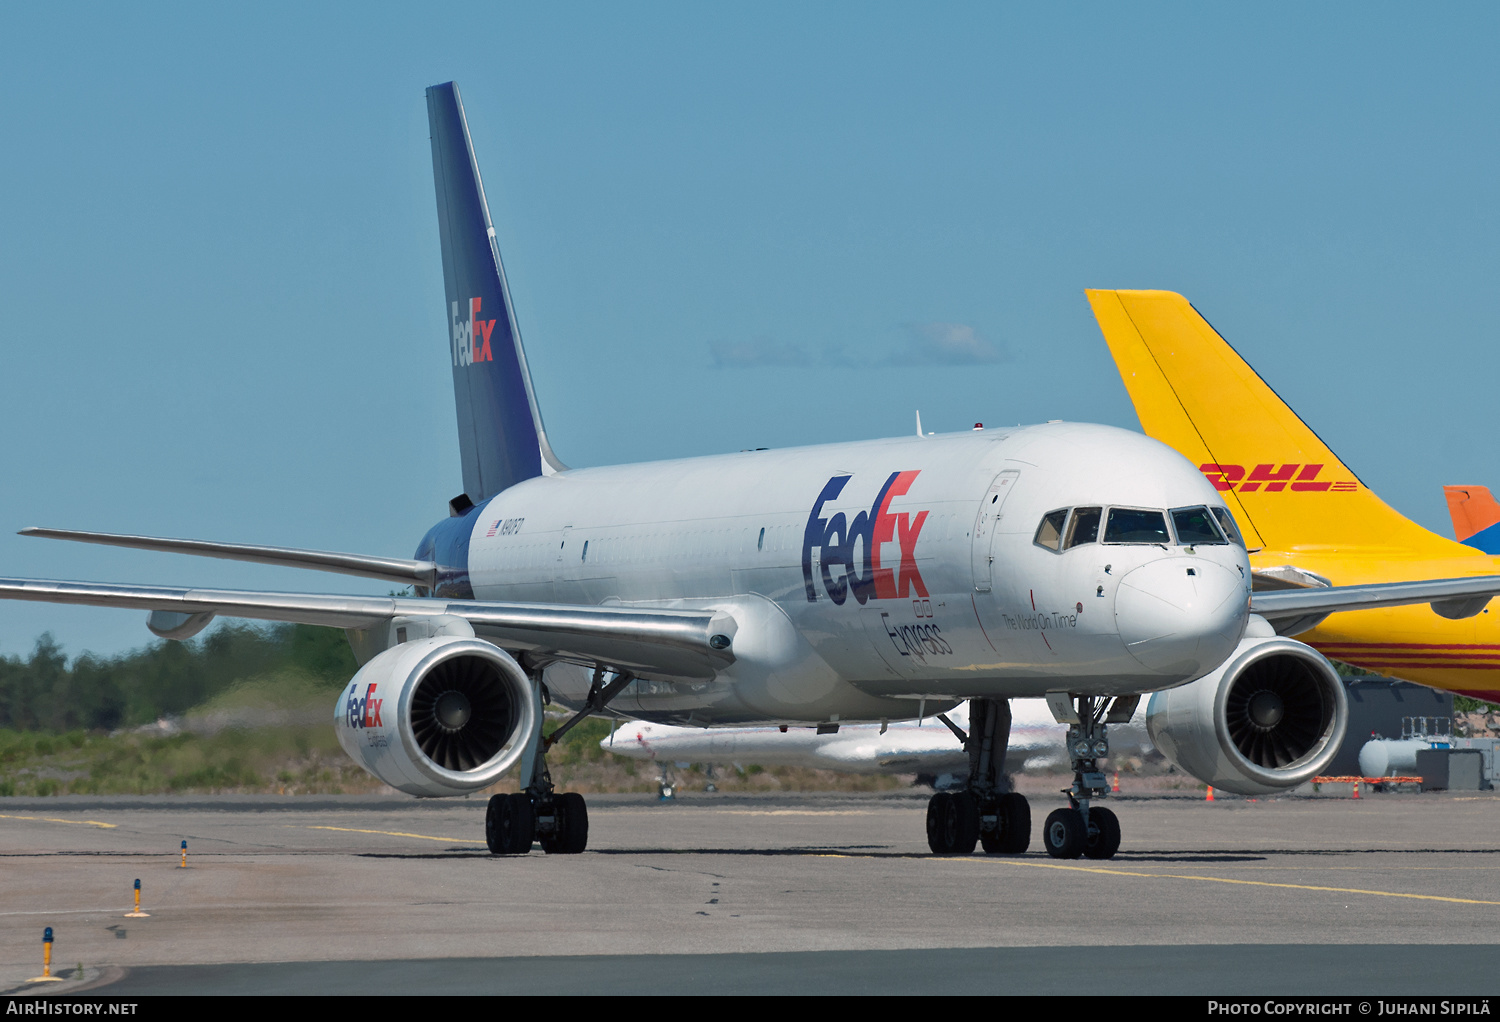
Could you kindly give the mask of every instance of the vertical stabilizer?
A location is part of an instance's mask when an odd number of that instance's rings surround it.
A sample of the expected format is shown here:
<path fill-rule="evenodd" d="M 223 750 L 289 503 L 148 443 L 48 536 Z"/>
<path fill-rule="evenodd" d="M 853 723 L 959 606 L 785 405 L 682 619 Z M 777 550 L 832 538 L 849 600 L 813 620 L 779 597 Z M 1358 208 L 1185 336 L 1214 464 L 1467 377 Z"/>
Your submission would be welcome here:
<path fill-rule="evenodd" d="M 1486 486 L 1443 486 L 1457 541 L 1494 555 L 1500 554 L 1500 506 Z"/>
<path fill-rule="evenodd" d="M 1385 550 L 1423 551 L 1428 557 L 1473 554 L 1403 517 L 1364 485 L 1355 475 L 1182 296 L 1171 292 L 1089 290 L 1087 295 L 1146 433 L 1178 450 L 1199 466 L 1230 504 L 1250 544 L 1278 551 Z"/>
<path fill-rule="evenodd" d="M 429 87 L 427 95 L 449 335 L 449 354 L 453 373 L 465 495 L 476 504 L 525 479 L 562 470 L 547 443 L 529 373 L 459 92 L 454 83 Z"/>

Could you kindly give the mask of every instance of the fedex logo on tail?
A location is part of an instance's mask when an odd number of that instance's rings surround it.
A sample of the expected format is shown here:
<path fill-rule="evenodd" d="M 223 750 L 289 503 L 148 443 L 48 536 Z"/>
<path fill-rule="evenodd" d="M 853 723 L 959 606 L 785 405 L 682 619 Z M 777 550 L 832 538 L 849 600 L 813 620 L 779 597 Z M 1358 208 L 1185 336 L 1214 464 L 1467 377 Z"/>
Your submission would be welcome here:
<path fill-rule="evenodd" d="M 475 363 L 493 361 L 490 342 L 496 319 L 480 319 L 482 297 L 474 297 L 468 300 L 468 320 L 460 319 L 460 302 L 453 302 L 451 308 L 452 346 L 453 362 L 454 366 L 465 366 Z"/>
<path fill-rule="evenodd" d="M 827 502 L 837 499 L 853 477 L 847 475 L 831 477 L 815 501 L 805 528 L 802 556 L 802 564 L 807 600 L 816 603 L 818 579 L 827 597 L 841 606 L 851 593 L 861 606 L 870 600 L 929 596 L 916 564 L 915 548 L 929 511 L 892 513 L 888 510 L 892 499 L 906 494 L 921 470 L 891 473 L 877 494 L 869 511 L 860 510 L 851 520 L 841 511 L 825 517 L 822 511 Z M 899 545 L 899 563 L 893 567 L 884 552 L 887 543 Z M 814 551 L 819 551 L 820 569 L 816 580 L 813 567 Z"/>
<path fill-rule="evenodd" d="M 1324 465 L 1295 463 L 1278 465 L 1271 463 L 1255 465 L 1247 477 L 1245 467 L 1240 465 L 1205 463 L 1199 468 L 1219 491 L 1256 492 L 1279 492 L 1289 489 L 1293 492 L 1351 492 L 1357 490 L 1358 484 L 1353 481 L 1329 481 L 1316 479 Z"/>

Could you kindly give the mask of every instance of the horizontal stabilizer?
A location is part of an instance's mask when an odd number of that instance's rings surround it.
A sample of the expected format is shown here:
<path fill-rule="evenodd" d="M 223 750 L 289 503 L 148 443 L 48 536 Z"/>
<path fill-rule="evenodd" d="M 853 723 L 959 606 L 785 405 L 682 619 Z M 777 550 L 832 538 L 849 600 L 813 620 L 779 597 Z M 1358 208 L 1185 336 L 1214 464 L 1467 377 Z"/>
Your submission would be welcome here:
<path fill-rule="evenodd" d="M 1374 608 L 1431 603 L 1435 612 L 1445 617 L 1458 618 L 1474 616 L 1483 609 L 1489 598 L 1500 593 L 1500 576 L 1478 576 L 1472 577 L 1359 585 L 1303 588 L 1251 593 L 1251 611 L 1272 620 Z"/>
<path fill-rule="evenodd" d="M 532 651 L 541 657 L 597 663 L 647 676 L 709 678 L 736 660 L 730 647 L 737 627 L 731 615 L 715 610 L 673 610 L 332 595 L 221 590 L 12 578 L 0 580 L 0 599 L 131 608 L 190 616 L 204 614 L 355 629 L 381 627 L 398 617 L 420 618 L 447 615 L 467 619 L 477 635 L 508 649 Z"/>
<path fill-rule="evenodd" d="M 259 545 L 222 543 L 209 541 L 88 532 L 30 527 L 19 531 L 20 535 L 260 563 L 317 570 L 376 579 L 404 585 L 411 584 L 431 588 L 437 583 L 438 567 L 435 562 Z"/>

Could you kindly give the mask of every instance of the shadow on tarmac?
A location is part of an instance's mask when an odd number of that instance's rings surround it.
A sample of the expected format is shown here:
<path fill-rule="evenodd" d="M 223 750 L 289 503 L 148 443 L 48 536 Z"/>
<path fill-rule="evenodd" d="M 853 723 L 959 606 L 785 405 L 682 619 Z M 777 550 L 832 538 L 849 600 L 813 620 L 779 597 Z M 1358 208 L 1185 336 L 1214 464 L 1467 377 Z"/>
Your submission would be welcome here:
<path fill-rule="evenodd" d="M 1493 967 L 1500 945 L 1296 945 L 1151 945 L 1091 947 L 932 948 L 889 950 L 346 961 L 143 967 L 119 971 L 87 986 L 91 995 L 111 998 L 160 994 L 408 994 L 614 995 L 755 994 L 1105 995 L 1160 994 L 1209 996 L 1350 995 L 1356 998 L 1389 995 L 1476 996 L 1494 992 Z M 1355 962 L 1380 962 L 1379 969 L 1350 968 Z M 1087 960 L 1086 980 L 1079 977 L 1080 962 Z"/>

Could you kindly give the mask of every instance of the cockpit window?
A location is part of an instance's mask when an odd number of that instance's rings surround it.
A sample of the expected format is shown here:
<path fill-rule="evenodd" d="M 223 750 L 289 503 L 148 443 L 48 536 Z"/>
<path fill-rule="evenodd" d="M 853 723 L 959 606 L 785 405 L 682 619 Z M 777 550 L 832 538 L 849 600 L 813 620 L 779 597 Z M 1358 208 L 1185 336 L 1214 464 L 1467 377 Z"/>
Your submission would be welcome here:
<path fill-rule="evenodd" d="M 1231 514 L 1226 508 L 1214 507 L 1211 510 L 1223 532 L 1231 542 L 1242 547 L 1247 546 Z"/>
<path fill-rule="evenodd" d="M 1050 550 L 1056 551 L 1060 550 L 1060 542 L 1065 520 L 1068 513 L 1067 509 L 1060 509 L 1048 513 L 1044 516 L 1035 536 L 1035 543 Z"/>
<path fill-rule="evenodd" d="M 1097 541 L 1102 515 L 1102 507 L 1081 507 L 1075 509 L 1067 529 L 1065 548 L 1070 549 L 1081 544 L 1093 543 Z"/>
<path fill-rule="evenodd" d="M 1171 543 L 1163 511 L 1123 508 L 1110 508 L 1103 541 L 1108 544 L 1166 544 Z"/>
<path fill-rule="evenodd" d="M 1226 541 L 1215 524 L 1214 518 L 1205 506 L 1172 509 L 1171 514 L 1178 541 L 1182 546 L 1215 545 L 1224 545 Z"/>

